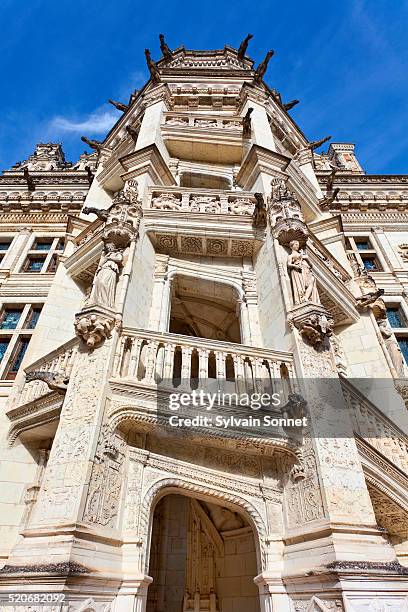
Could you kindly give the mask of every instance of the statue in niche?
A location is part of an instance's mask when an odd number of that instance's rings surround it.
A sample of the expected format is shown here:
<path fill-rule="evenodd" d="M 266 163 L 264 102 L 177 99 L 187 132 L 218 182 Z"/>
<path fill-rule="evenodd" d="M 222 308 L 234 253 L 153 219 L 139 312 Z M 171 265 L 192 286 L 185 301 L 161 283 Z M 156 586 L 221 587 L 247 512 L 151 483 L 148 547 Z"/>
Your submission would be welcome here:
<path fill-rule="evenodd" d="M 397 375 L 399 378 L 403 378 L 405 374 L 404 359 L 400 348 L 393 331 L 386 317 L 378 322 L 379 329 L 384 340 L 384 342 L 388 352 Z"/>
<path fill-rule="evenodd" d="M 291 249 L 291 253 L 288 257 L 287 261 L 287 265 L 291 279 L 294 302 L 296 305 L 305 302 L 309 301 L 316 304 L 320 304 L 316 281 L 308 256 L 301 250 L 299 241 L 293 239 L 289 245 Z"/>
<path fill-rule="evenodd" d="M 120 270 L 123 260 L 123 255 L 122 250 L 118 249 L 113 242 L 107 242 L 104 247 L 104 251 L 101 257 L 97 271 L 95 275 L 91 292 L 88 303 L 95 303 L 108 308 L 113 308 L 115 303 L 115 296 L 116 286 Z"/>

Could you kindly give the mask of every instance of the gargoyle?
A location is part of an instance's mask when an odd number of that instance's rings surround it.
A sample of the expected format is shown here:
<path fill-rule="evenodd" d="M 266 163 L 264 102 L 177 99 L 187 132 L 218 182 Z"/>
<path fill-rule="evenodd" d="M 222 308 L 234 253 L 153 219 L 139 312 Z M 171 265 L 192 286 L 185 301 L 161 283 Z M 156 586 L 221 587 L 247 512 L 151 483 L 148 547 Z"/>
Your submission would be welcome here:
<path fill-rule="evenodd" d="M 151 55 L 149 49 L 145 49 L 145 54 L 147 65 L 148 68 L 150 73 L 151 79 L 153 83 L 158 83 L 160 80 L 160 76 L 156 63 L 152 60 Z"/>
<path fill-rule="evenodd" d="M 332 138 L 332 136 L 328 136 L 326 137 L 316 141 L 309 142 L 306 148 L 312 151 L 316 150 L 318 148 L 328 141 Z"/>
<path fill-rule="evenodd" d="M 55 391 L 62 394 L 67 390 L 69 379 L 70 378 L 63 373 L 59 372 L 37 371 L 33 371 L 26 374 L 26 381 L 27 383 L 38 380 L 42 381 L 46 383 L 50 390 Z"/>
<path fill-rule="evenodd" d="M 94 214 L 101 220 L 105 222 L 108 220 L 109 216 L 108 210 L 104 210 L 93 207 L 84 207 L 82 210 L 83 213 L 87 215 L 90 214 Z"/>
<path fill-rule="evenodd" d="M 261 227 L 265 227 L 267 223 L 267 216 L 266 207 L 263 195 L 260 193 L 253 193 L 256 199 L 256 203 L 255 208 L 253 214 L 253 225 L 257 228 Z"/>
<path fill-rule="evenodd" d="M 260 63 L 255 72 L 254 76 L 254 80 L 256 83 L 260 83 L 267 70 L 268 64 L 271 58 L 274 54 L 274 50 L 269 50 L 266 55 L 265 59 Z"/>
<path fill-rule="evenodd" d="M 85 143 L 90 147 L 95 150 L 99 151 L 102 149 L 103 145 L 103 143 L 99 141 L 90 139 L 84 136 L 81 136 L 81 140 Z"/>
<path fill-rule="evenodd" d="M 248 47 L 249 41 L 253 38 L 253 34 L 248 34 L 245 38 L 241 43 L 239 47 L 237 55 L 238 55 L 238 59 L 242 61 L 244 58 Z"/>
<path fill-rule="evenodd" d="M 129 105 L 109 99 L 108 102 L 114 106 L 114 107 L 123 112 L 125 112 L 129 107 Z"/>
<path fill-rule="evenodd" d="M 384 293 L 384 289 L 377 289 L 377 290 L 366 293 L 359 297 L 356 297 L 357 307 L 360 308 L 365 308 L 371 305 L 377 301 Z"/>
<path fill-rule="evenodd" d="M 333 203 L 337 196 L 340 190 L 340 188 L 336 188 L 332 191 L 327 193 L 327 194 L 319 203 L 321 208 L 323 209 L 327 209 Z"/>
<path fill-rule="evenodd" d="M 162 52 L 163 56 L 163 58 L 167 61 L 173 60 L 173 56 L 172 52 L 165 41 L 164 35 L 163 34 L 159 34 L 160 44 L 160 48 Z"/>
<path fill-rule="evenodd" d="M 291 101 L 282 105 L 285 110 L 287 111 L 291 109 L 300 102 L 299 100 L 295 99 Z"/>

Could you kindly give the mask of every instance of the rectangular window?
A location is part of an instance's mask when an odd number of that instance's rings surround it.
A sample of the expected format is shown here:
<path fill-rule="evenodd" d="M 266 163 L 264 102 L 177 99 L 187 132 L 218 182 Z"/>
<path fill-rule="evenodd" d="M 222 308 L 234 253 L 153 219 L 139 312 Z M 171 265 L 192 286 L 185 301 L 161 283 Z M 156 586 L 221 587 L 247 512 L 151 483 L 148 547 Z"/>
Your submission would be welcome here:
<path fill-rule="evenodd" d="M 358 251 L 361 251 L 372 250 L 372 247 L 370 242 L 368 238 L 355 238 L 355 243 Z"/>
<path fill-rule="evenodd" d="M 381 267 L 376 256 L 374 255 L 362 255 L 361 257 L 363 264 L 364 268 L 368 271 L 380 271 Z"/>
<path fill-rule="evenodd" d="M 25 328 L 28 329 L 33 329 L 35 328 L 39 318 L 42 308 L 43 307 L 35 307 L 30 310 L 30 312 L 26 321 Z"/>
<path fill-rule="evenodd" d="M 53 238 L 37 238 L 32 248 L 32 250 L 41 251 L 48 251 L 51 249 L 53 242 Z"/>
<path fill-rule="evenodd" d="M 0 251 L 7 251 L 11 244 L 12 240 L 13 239 L 0 239 Z"/>
<path fill-rule="evenodd" d="M 396 306 L 394 307 L 387 307 L 387 317 L 391 327 L 396 328 L 401 328 L 408 327 L 407 321 L 401 307 Z"/>
<path fill-rule="evenodd" d="M 38 273 L 41 272 L 45 259 L 44 257 L 29 255 L 26 260 L 23 269 L 24 272 L 34 273 Z"/>
<path fill-rule="evenodd" d="M 0 321 L 0 329 L 15 329 L 20 319 L 22 312 L 22 308 L 7 308 L 3 310 Z"/>
<path fill-rule="evenodd" d="M 0 339 L 0 362 L 1 362 L 8 347 L 9 346 L 10 338 L 4 338 L 4 337 Z"/>
<path fill-rule="evenodd" d="M 401 337 L 397 338 L 400 348 L 405 360 L 405 361 L 408 366 L 408 338 L 404 337 Z"/>
<path fill-rule="evenodd" d="M 8 380 L 12 380 L 15 378 L 20 367 L 29 344 L 30 338 L 26 338 L 22 337 L 19 341 L 16 346 L 9 364 L 6 374 L 5 378 Z"/>

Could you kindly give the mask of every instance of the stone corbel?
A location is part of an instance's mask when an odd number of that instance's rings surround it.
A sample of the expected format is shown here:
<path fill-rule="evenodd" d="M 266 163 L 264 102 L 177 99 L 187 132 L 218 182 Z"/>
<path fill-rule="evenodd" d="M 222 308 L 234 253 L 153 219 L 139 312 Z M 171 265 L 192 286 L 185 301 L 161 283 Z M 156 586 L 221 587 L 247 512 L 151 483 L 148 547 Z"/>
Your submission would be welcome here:
<path fill-rule="evenodd" d="M 82 309 L 76 316 L 74 326 L 76 335 L 91 349 L 93 349 L 100 345 L 104 340 L 110 337 L 112 331 L 116 326 L 117 330 L 121 325 L 121 318 L 111 309 L 97 305 L 91 305 Z"/>
<path fill-rule="evenodd" d="M 291 328 L 297 328 L 304 339 L 316 349 L 320 348 L 326 343 L 326 339 L 332 335 L 334 322 L 332 318 L 325 308 L 321 305 L 310 302 L 303 302 L 292 309 L 288 314 L 288 322 Z"/>

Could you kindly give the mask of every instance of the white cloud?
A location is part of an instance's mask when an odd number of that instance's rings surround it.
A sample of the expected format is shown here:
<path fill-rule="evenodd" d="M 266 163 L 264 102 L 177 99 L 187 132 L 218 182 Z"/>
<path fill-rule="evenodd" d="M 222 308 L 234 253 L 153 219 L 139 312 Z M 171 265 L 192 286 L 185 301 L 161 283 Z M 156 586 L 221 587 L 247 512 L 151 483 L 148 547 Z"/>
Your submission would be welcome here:
<path fill-rule="evenodd" d="M 77 120 L 72 119 L 62 116 L 55 116 L 50 122 L 49 127 L 50 131 L 56 133 L 67 132 L 85 134 L 103 134 L 109 131 L 113 124 L 118 120 L 119 116 L 118 112 L 105 106 L 103 106 L 94 111 L 87 117 Z"/>

